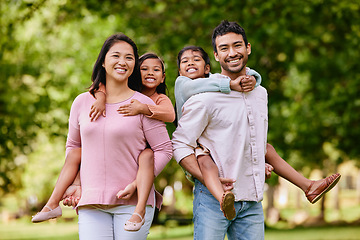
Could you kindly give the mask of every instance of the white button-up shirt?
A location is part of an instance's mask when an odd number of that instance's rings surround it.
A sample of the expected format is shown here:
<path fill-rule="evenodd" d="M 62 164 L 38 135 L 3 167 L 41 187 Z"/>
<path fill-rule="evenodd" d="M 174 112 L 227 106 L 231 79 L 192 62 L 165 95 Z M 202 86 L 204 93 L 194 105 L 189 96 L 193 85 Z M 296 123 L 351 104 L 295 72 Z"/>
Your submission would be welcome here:
<path fill-rule="evenodd" d="M 219 176 L 236 180 L 233 191 L 236 201 L 255 201 L 260 202 L 263 198 L 263 192 L 265 177 L 265 157 L 267 138 L 268 119 L 267 102 L 267 90 L 260 86 L 248 93 L 232 91 L 228 94 L 216 92 L 208 92 L 195 95 L 186 102 L 183 107 L 183 114 L 173 135 L 173 143 L 174 157 L 178 163 L 185 157 L 193 153 L 199 143 L 209 149 L 211 155 L 219 170 Z"/>

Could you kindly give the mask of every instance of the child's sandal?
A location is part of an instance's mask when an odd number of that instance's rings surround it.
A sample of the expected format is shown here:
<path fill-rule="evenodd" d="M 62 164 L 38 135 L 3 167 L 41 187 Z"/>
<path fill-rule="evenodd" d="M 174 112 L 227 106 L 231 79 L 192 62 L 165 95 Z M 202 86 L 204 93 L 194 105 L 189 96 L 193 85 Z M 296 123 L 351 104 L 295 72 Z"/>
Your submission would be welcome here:
<path fill-rule="evenodd" d="M 305 190 L 305 194 L 309 202 L 313 204 L 317 202 L 321 197 L 335 186 L 338 182 L 341 176 L 339 173 L 336 173 L 324 179 L 323 183 L 316 189 L 310 193 L 309 192 L 314 183 L 314 181 L 312 181 L 310 185 L 306 191 Z"/>
<path fill-rule="evenodd" d="M 235 197 L 233 193 L 231 191 L 227 191 L 223 194 L 222 199 L 222 201 L 220 206 L 221 211 L 223 212 L 225 217 L 229 220 L 235 219 L 236 213 L 234 205 L 235 201 Z"/>
<path fill-rule="evenodd" d="M 51 209 L 50 207 L 46 205 L 45 207 L 49 209 L 51 211 L 45 212 L 39 212 L 34 216 L 33 216 L 31 221 L 34 223 L 37 223 L 62 216 L 62 211 L 60 206 L 56 207 L 55 209 Z"/>
<path fill-rule="evenodd" d="M 144 225 L 145 220 L 145 216 L 144 218 L 139 214 L 135 212 L 134 211 L 133 215 L 137 215 L 141 220 L 140 222 L 133 222 L 129 221 L 129 220 L 125 223 L 124 228 L 126 231 L 139 231 L 143 224 Z"/>

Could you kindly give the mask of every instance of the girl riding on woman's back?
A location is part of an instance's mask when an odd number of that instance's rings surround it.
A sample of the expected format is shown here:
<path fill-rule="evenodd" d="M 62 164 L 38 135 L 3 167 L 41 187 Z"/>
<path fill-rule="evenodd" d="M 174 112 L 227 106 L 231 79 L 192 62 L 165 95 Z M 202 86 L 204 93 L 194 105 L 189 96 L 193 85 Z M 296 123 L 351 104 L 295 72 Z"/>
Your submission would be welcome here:
<path fill-rule="evenodd" d="M 173 122 L 175 118 L 175 114 L 173 106 L 170 99 L 166 95 L 167 88 L 165 82 L 165 66 L 162 60 L 156 54 L 148 53 L 139 58 L 139 63 L 142 83 L 141 92 L 152 99 L 156 105 L 144 104 L 135 99 L 131 100 L 130 104 L 126 104 L 119 107 L 118 113 L 127 116 L 133 116 L 139 114 L 144 114 L 145 116 L 165 122 Z M 135 191 L 137 190 L 138 201 L 134 213 L 124 226 L 125 230 L 132 231 L 138 231 L 144 223 L 146 203 L 153 185 L 154 175 L 154 157 L 153 152 L 150 148 L 146 148 L 138 157 L 138 172 L 135 180 L 117 193 L 116 197 L 120 199 L 126 200 L 130 199 Z M 33 217 L 32 222 L 41 222 L 53 218 L 61 216 L 61 210 L 59 203 L 66 189 L 73 181 L 78 171 L 81 159 L 80 153 L 80 149 L 75 149 L 67 157 L 66 162 L 54 190 L 52 195 L 43 210 Z M 105 86 L 100 83 L 99 90 L 90 89 L 90 92 L 94 93 L 96 100 L 92 106 L 89 115 L 91 121 L 95 121 L 101 116 L 106 117 L 105 111 L 106 95 Z M 157 193 L 156 195 L 157 201 L 161 202 L 161 196 Z"/>

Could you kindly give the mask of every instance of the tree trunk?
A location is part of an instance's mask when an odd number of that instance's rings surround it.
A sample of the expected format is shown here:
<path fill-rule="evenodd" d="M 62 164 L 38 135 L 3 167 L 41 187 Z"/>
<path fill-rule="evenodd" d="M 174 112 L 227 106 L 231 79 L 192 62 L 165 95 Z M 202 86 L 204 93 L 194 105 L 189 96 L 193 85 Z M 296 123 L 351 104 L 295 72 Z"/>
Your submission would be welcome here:
<path fill-rule="evenodd" d="M 335 202 L 334 203 L 334 207 L 337 213 L 341 212 L 340 211 L 340 199 L 339 197 L 340 193 L 340 189 L 339 185 L 336 185 L 333 190 L 334 192 L 335 197 L 334 198 Z M 338 167 L 336 164 L 335 169 L 335 173 L 339 172 L 338 171 Z"/>
<path fill-rule="evenodd" d="M 356 184 L 356 191 L 358 204 L 360 204 L 360 168 L 358 171 L 358 177 L 355 179 L 357 179 Z"/>
<path fill-rule="evenodd" d="M 268 199 L 268 203 L 266 211 L 266 219 L 267 223 L 271 224 L 271 225 L 275 224 L 279 221 L 280 217 L 280 215 L 279 211 L 275 208 L 274 204 L 274 200 L 275 186 L 268 185 L 267 195 Z"/>
<path fill-rule="evenodd" d="M 321 212 L 319 216 L 319 219 L 323 221 L 324 221 L 325 217 L 325 204 L 326 194 L 322 197 L 321 202 Z"/>
<path fill-rule="evenodd" d="M 270 185 L 268 185 L 267 194 L 267 198 L 268 202 L 266 212 L 267 218 L 269 217 L 270 209 L 274 208 L 274 197 L 275 187 Z"/>

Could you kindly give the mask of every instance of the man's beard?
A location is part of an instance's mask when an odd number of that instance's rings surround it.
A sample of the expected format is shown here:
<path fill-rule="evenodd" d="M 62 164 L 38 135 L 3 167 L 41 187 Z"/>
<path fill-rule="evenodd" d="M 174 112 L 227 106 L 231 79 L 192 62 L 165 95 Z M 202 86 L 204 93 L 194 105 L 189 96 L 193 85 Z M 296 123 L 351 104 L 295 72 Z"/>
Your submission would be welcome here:
<path fill-rule="evenodd" d="M 240 73 L 245 67 L 247 63 L 247 57 L 244 56 L 240 58 L 242 61 L 241 65 L 240 65 L 233 67 L 227 66 L 229 65 L 225 63 L 229 60 L 224 61 L 222 67 L 225 70 L 231 73 Z"/>

